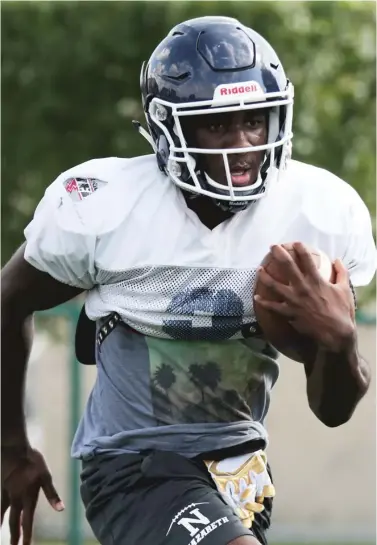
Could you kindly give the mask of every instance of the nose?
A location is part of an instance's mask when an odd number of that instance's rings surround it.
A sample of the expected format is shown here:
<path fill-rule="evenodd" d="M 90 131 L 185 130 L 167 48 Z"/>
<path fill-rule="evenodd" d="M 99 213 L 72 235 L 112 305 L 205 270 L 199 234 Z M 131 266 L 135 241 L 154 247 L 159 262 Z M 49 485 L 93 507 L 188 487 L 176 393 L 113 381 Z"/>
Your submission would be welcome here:
<path fill-rule="evenodd" d="M 238 126 L 234 127 L 230 127 L 226 137 L 228 137 L 227 148 L 246 148 L 252 145 L 249 140 L 247 132 L 241 127 Z"/>

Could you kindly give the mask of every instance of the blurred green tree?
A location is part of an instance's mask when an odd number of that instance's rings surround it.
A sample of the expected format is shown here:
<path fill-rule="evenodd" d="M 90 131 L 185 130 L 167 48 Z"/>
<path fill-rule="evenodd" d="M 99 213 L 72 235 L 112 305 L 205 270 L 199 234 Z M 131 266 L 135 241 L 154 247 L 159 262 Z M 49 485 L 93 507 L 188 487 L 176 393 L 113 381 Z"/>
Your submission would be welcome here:
<path fill-rule="evenodd" d="M 141 64 L 175 23 L 191 17 L 214 14 L 235 16 L 264 35 L 277 50 L 288 75 L 295 85 L 294 157 L 329 169 L 352 184 L 362 196 L 375 217 L 376 116 L 375 107 L 376 72 L 375 43 L 376 33 L 375 2 L 183 2 L 6 2 L 2 4 L 2 259 L 3 263 L 23 240 L 23 231 L 45 189 L 62 170 L 93 157 L 126 156 L 149 153 L 148 145 L 135 134 L 130 119 L 143 119 L 139 95 L 139 74 Z"/>

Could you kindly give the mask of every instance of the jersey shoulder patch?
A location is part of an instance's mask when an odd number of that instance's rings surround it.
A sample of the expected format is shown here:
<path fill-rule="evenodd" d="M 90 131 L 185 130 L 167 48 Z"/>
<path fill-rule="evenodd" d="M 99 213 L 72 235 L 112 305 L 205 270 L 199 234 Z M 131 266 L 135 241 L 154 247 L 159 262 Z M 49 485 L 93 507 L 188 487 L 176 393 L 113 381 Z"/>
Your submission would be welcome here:
<path fill-rule="evenodd" d="M 88 197 L 98 190 L 106 186 L 109 182 L 94 178 L 71 177 L 66 179 L 63 183 L 65 190 L 74 202 L 79 202 L 84 199 Z"/>
<path fill-rule="evenodd" d="M 90 160 L 70 168 L 64 172 L 61 173 L 57 179 L 61 188 L 62 185 L 64 189 L 64 195 L 68 195 L 72 201 L 76 203 L 82 201 L 106 186 L 113 181 L 118 179 L 121 172 L 125 169 L 130 159 L 124 158 L 111 157 Z"/>

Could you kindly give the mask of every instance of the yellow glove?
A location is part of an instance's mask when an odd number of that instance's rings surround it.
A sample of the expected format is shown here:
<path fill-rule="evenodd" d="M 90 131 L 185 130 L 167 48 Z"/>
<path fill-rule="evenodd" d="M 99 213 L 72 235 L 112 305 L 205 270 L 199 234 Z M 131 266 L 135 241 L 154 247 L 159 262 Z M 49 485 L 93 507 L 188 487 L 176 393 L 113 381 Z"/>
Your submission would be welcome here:
<path fill-rule="evenodd" d="M 229 458 L 219 461 L 205 461 L 208 470 L 215 483 L 217 488 L 225 500 L 233 509 L 247 528 L 251 527 L 255 514 L 262 512 L 264 508 L 263 503 L 265 497 L 275 497 L 275 490 L 267 470 L 267 458 L 265 453 L 261 450 L 253 453 Z"/>

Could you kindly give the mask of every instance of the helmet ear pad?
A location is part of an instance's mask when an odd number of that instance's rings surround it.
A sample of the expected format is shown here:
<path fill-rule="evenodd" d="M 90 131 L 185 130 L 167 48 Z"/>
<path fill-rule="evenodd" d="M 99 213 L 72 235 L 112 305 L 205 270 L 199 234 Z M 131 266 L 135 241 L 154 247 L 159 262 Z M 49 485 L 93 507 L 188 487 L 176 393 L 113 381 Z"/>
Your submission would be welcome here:
<path fill-rule="evenodd" d="M 168 163 L 170 151 L 170 147 L 167 138 L 162 132 L 158 137 L 157 142 L 157 149 L 156 154 L 158 166 L 161 171 L 168 175 Z M 179 163 L 181 170 L 180 178 L 183 182 L 187 182 L 191 176 L 190 172 L 186 164 L 180 161 Z M 196 169 L 196 161 L 194 157 L 191 163 L 194 169 Z M 177 157 L 183 157 L 183 153 L 177 153 Z M 179 146 L 181 144 L 175 144 Z"/>
<path fill-rule="evenodd" d="M 166 173 L 167 164 L 169 155 L 169 145 L 166 137 L 164 134 L 160 134 L 157 139 L 157 149 L 156 154 L 158 166 L 161 171 Z"/>
<path fill-rule="evenodd" d="M 195 130 L 192 129 L 192 125 L 186 121 L 186 117 L 180 120 L 182 132 L 186 143 L 188 147 L 196 147 L 195 138 Z M 176 147 L 180 148 L 182 144 L 176 127 L 174 119 L 169 110 L 166 120 L 163 123 L 166 127 Z M 180 180 L 184 182 L 189 182 L 191 178 L 191 174 L 186 162 L 176 162 L 180 165 L 181 172 L 179 176 Z M 165 167 L 165 173 L 168 174 L 167 170 L 170 148 L 167 140 L 162 131 L 158 129 L 160 134 L 163 135 L 164 141 L 162 145 L 165 145 L 165 141 L 167 147 L 162 153 L 161 161 L 164 161 Z M 189 158 L 187 161 L 197 174 L 197 168 L 198 154 L 189 154 Z M 183 153 L 175 152 L 175 156 L 178 158 L 185 158 Z"/>

